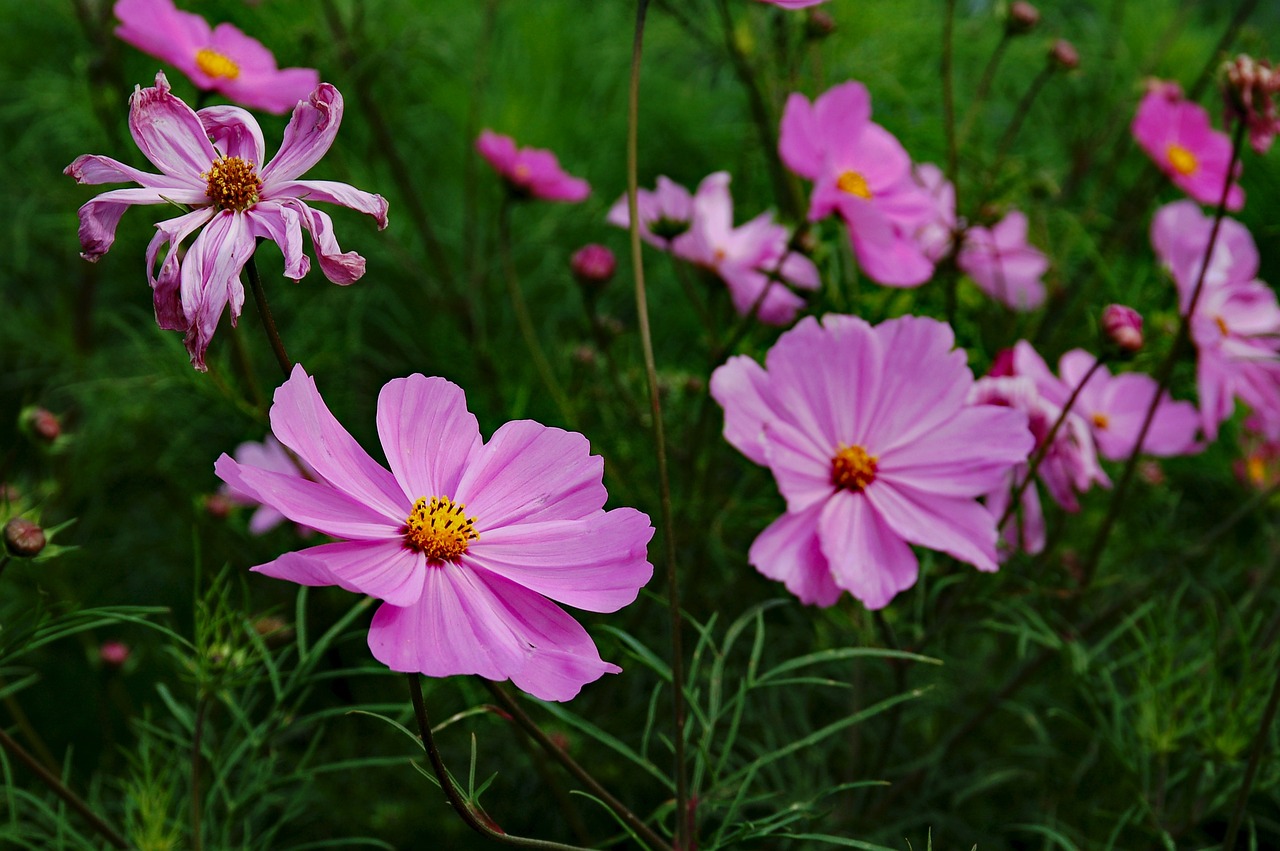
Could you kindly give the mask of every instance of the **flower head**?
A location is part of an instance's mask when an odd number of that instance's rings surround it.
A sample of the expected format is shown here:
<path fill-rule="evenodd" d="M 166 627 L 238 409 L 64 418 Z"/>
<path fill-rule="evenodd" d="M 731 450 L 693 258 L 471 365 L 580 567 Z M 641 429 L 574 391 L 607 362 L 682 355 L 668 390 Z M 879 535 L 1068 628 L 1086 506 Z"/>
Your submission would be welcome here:
<path fill-rule="evenodd" d="M 585 180 L 571 176 L 562 170 L 555 155 L 548 150 L 533 148 L 517 148 L 513 138 L 486 130 L 482 131 L 476 143 L 476 149 L 504 180 L 513 193 L 520 197 L 529 197 L 545 200 L 581 203 L 590 193 L 590 186 Z"/>
<path fill-rule="evenodd" d="M 576 280 L 583 286 L 598 288 L 604 286 L 613 276 L 616 270 L 616 259 L 613 252 L 606 246 L 592 243 L 584 246 L 573 254 L 570 262 L 571 270 Z"/>
<path fill-rule="evenodd" d="M 968 229 L 957 257 L 958 266 L 987 294 L 1014 310 L 1032 311 L 1043 303 L 1046 291 L 1041 279 L 1050 265 L 1044 254 L 1027 242 L 1027 218 L 1020 211 L 1011 211 L 998 223 L 991 228 L 975 226 Z"/>
<path fill-rule="evenodd" d="M 689 190 L 664 176 L 658 176 L 654 191 L 642 189 L 637 190 L 637 208 L 641 238 L 661 249 L 669 249 L 672 241 L 689 230 L 693 217 L 693 197 Z M 622 228 L 628 228 L 630 222 L 628 200 L 625 193 L 610 209 L 606 219 L 609 223 Z"/>
<path fill-rule="evenodd" d="M 906 316 L 873 326 L 852 316 L 827 316 L 821 322 L 808 316 L 781 337 L 767 355 L 764 368 L 746 356 L 734 357 L 712 374 L 711 394 L 725 408 L 725 438 L 752 461 L 770 468 L 787 503 L 786 512 L 757 537 L 749 552 L 750 562 L 766 576 L 781 581 L 804 602 L 830 606 L 847 590 L 869 608 L 880 608 L 916 581 L 918 566 L 911 544 L 939 550 L 988 572 L 997 569 L 995 518 L 974 499 L 1002 483 L 1013 465 L 1025 461 L 1033 442 L 1024 413 L 992 406 L 970 406 L 965 402 L 974 382 L 963 351 L 954 349 L 951 327 L 933 319 Z"/>
<path fill-rule="evenodd" d="M 318 475 L 308 463 L 293 455 L 272 435 L 268 435 L 262 442 L 245 442 L 236 447 L 232 457 L 237 463 L 286 475 L 316 481 Z M 242 491 L 224 483 L 219 493 L 235 505 L 258 507 L 249 521 L 248 531 L 255 536 L 264 534 L 285 520 L 285 516 L 272 506 L 262 503 L 250 493 Z M 306 536 L 312 531 L 305 527 L 299 527 L 299 531 Z"/>
<path fill-rule="evenodd" d="M 321 159 L 335 138 L 343 115 L 343 98 L 333 86 L 322 82 L 305 102 L 297 103 L 277 154 L 266 165 L 262 131 L 253 116 L 238 107 L 214 106 L 196 112 L 172 93 L 162 72 L 153 88 L 137 88 L 130 102 L 130 130 L 141 151 L 162 173 L 145 173 L 103 155 L 81 155 L 64 171 L 86 185 L 132 181 L 141 186 L 103 193 L 80 207 L 80 239 L 85 259 L 95 261 L 110 249 L 123 211 L 134 204 L 178 205 L 190 211 L 156 224 L 157 231 L 146 251 L 148 277 L 153 290 L 157 323 L 164 329 L 186 331 L 186 345 L 196 369 L 205 370 L 204 356 L 224 307 L 229 304 L 233 325 L 241 312 L 245 293 L 238 277 L 260 237 L 276 241 L 284 255 L 285 276 L 298 281 L 310 270 L 310 260 L 302 251 L 302 230 L 309 232 L 322 271 L 331 282 L 348 285 L 363 276 L 366 261 L 359 254 L 340 251 L 330 216 L 309 206 L 309 201 L 335 202 L 375 217 L 380 229 L 387 225 L 387 204 L 383 198 L 334 181 L 298 179 Z M 184 259 L 178 259 L 182 242 L 199 230 Z M 167 244 L 168 249 L 157 271 L 159 252 Z"/>
<path fill-rule="evenodd" d="M 1223 133 L 1212 128 L 1207 110 L 1197 104 L 1184 100 L 1180 87 L 1175 83 L 1154 81 L 1139 106 L 1130 130 L 1139 144 L 1177 187 L 1200 203 L 1215 205 L 1220 201 L 1228 178 L 1227 170 L 1232 158 L 1230 139 Z M 1227 209 L 1238 210 L 1244 205 L 1244 190 L 1234 182 L 1227 194 Z M 1238 162 L 1232 180 L 1239 176 Z"/>
<path fill-rule="evenodd" d="M 446 380 L 415 375 L 390 381 L 379 394 L 377 428 L 391 471 L 371 459 L 327 409 L 310 376 L 299 366 L 276 393 L 270 419 L 275 437 L 316 470 L 316 482 L 242 463 L 223 454 L 214 469 L 227 484 L 273 507 L 292 520 L 343 540 L 291 553 L 254 568 L 259 573 L 308 585 L 335 585 L 384 600 L 374 616 L 367 641 L 374 656 L 393 670 L 437 676 L 476 674 L 494 680 L 510 679 L 517 687 L 545 700 L 569 700 L 586 684 L 621 669 L 601 660 L 587 632 L 555 603 L 608 613 L 632 602 L 653 573 L 645 552 L 653 530 L 646 515 L 628 507 L 604 511 L 603 463 L 581 435 L 526 421 L 507 422 L 486 443 L 459 387 Z"/>
<path fill-rule="evenodd" d="M 117 0 L 113 11 L 120 24 L 115 31 L 118 37 L 137 48 L 175 66 L 193 81 L 199 89 L 218 92 L 229 99 L 249 107 L 276 113 L 288 112 L 299 100 L 305 100 L 320 82 L 319 72 L 309 68 L 277 68 L 275 58 L 266 47 L 227 22 L 213 28 L 199 15 L 178 10 L 171 0 Z"/>

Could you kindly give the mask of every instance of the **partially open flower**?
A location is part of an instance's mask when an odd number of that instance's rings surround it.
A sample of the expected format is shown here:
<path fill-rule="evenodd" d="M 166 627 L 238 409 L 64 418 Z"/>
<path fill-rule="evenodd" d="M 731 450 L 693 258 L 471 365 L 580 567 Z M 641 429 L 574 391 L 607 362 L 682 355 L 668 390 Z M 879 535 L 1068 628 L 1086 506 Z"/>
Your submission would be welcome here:
<path fill-rule="evenodd" d="M 591 288 L 602 288 L 613 276 L 616 270 L 616 259 L 613 252 L 605 246 L 598 244 L 587 244 L 573 254 L 570 264 L 572 273 L 580 285 Z"/>
<path fill-rule="evenodd" d="M 1138 312 L 1127 306 L 1116 304 L 1110 304 L 1104 310 L 1101 317 L 1102 330 L 1107 339 L 1123 352 L 1130 353 L 1139 351 L 1143 345 L 1143 320 Z"/>
<path fill-rule="evenodd" d="M 1079 65 L 1079 53 L 1072 43 L 1064 39 L 1057 39 L 1051 47 L 1049 55 L 1050 59 L 1064 70 L 1075 70 Z"/>

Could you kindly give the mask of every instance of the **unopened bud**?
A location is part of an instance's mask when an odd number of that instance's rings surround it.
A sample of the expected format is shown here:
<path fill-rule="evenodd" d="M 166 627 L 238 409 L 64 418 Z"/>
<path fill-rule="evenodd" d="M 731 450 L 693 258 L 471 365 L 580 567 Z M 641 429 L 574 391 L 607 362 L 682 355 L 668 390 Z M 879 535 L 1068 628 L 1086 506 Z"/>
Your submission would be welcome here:
<path fill-rule="evenodd" d="M 814 9 L 809 12 L 806 20 L 805 31 L 807 38 L 814 40 L 819 40 L 833 34 L 837 27 L 834 17 L 826 11 Z"/>
<path fill-rule="evenodd" d="M 1101 318 L 1101 328 L 1107 339 L 1123 352 L 1131 354 L 1140 350 L 1144 344 L 1143 331 L 1143 319 L 1138 312 L 1127 306 L 1112 303 L 1104 309 Z"/>
<path fill-rule="evenodd" d="M 1030 3 L 1018 0 L 1010 5 L 1006 22 L 1006 29 L 1010 34 L 1017 35 L 1028 33 L 1037 25 L 1040 19 L 1040 14 L 1037 8 Z"/>
<path fill-rule="evenodd" d="M 227 496 L 221 493 L 212 493 L 204 497 L 204 510 L 211 517 L 218 520 L 226 519 L 229 515 L 232 507 L 232 502 Z"/>
<path fill-rule="evenodd" d="M 42 552 L 47 543 L 44 531 L 39 525 L 29 520 L 20 517 L 16 517 L 9 520 L 4 527 L 4 541 L 7 552 L 17 558 L 33 558 Z"/>
<path fill-rule="evenodd" d="M 98 651 L 99 660 L 106 668 L 118 670 L 123 667 L 131 656 L 131 648 L 123 642 L 116 640 L 109 640 L 101 644 Z"/>
<path fill-rule="evenodd" d="M 1058 39 L 1053 44 L 1049 54 L 1050 60 L 1065 70 L 1074 70 L 1079 66 L 1080 58 L 1077 50 L 1072 43 L 1064 39 Z"/>
<path fill-rule="evenodd" d="M 613 252 L 607 247 L 597 244 L 587 244 L 574 253 L 571 259 L 571 271 L 580 285 L 590 288 L 601 288 L 613 277 L 616 270 L 616 260 Z"/>
<path fill-rule="evenodd" d="M 34 408 L 27 413 L 27 422 L 33 435 L 43 442 L 52 443 L 61 435 L 61 424 L 59 418 L 49 410 L 42 408 Z"/>

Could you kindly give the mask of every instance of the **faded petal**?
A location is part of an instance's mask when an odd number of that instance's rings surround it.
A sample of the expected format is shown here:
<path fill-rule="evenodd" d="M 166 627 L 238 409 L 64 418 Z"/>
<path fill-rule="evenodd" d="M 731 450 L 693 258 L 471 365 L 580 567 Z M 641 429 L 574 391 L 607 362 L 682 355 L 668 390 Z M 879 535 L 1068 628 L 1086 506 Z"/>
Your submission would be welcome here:
<path fill-rule="evenodd" d="M 313 201 L 328 202 L 344 206 L 374 217 L 380 230 L 387 226 L 388 203 L 382 196 L 356 189 L 348 184 L 334 181 L 310 180 L 279 181 L 264 187 L 263 199 L 296 198 L 304 202 Z"/>
<path fill-rule="evenodd" d="M 272 159 L 259 173 L 265 187 L 293 180 L 300 177 L 318 162 L 331 147 L 340 126 L 343 112 L 343 99 L 337 89 L 328 83 L 321 83 L 305 102 L 300 102 L 295 106 L 280 148 Z"/>
<path fill-rule="evenodd" d="M 182 100 L 171 94 L 170 87 L 163 73 L 157 73 L 155 88 L 138 88 L 131 97 L 129 123 L 131 134 L 145 156 L 164 173 L 173 177 L 200 180 L 200 175 L 207 170 L 217 155 L 197 114 Z"/>
<path fill-rule="evenodd" d="M 243 305 L 244 293 L 239 274 L 256 247 L 244 216 L 230 211 L 223 211 L 214 215 L 196 238 L 181 265 L 180 276 L 180 295 L 184 313 L 189 323 L 185 342 L 195 368 L 204 371 L 204 355 L 217 326 L 224 307 L 230 306 L 232 324 L 236 322 Z"/>

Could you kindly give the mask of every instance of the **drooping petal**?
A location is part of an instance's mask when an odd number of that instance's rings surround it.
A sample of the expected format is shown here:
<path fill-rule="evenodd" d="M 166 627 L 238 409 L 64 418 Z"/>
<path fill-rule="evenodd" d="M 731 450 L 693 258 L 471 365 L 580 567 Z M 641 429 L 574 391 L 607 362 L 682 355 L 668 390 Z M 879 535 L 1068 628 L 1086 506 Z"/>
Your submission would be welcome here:
<path fill-rule="evenodd" d="M 194 204 L 206 201 L 203 192 L 188 190 L 145 188 L 128 188 L 108 191 L 99 195 L 82 205 L 79 211 L 80 224 L 78 233 L 82 248 L 81 256 L 86 260 L 95 261 L 109 250 L 114 242 L 116 229 L 125 210 L 132 205 L 153 205 L 173 202 Z"/>
<path fill-rule="evenodd" d="M 217 155 L 197 114 L 186 104 L 171 93 L 169 85 L 163 73 L 157 73 L 155 88 L 137 88 L 131 97 L 129 123 L 131 133 L 143 154 L 162 172 L 173 177 L 199 180 L 202 173 L 206 172 Z"/>
<path fill-rule="evenodd" d="M 71 176 L 79 183 L 89 185 L 124 182 L 136 182 L 144 188 L 159 189 L 204 191 L 205 183 L 196 178 L 161 175 L 141 171 L 109 157 L 98 155 L 80 155 L 64 170 L 64 174 Z"/>
<path fill-rule="evenodd" d="M 294 197 L 304 201 L 322 201 L 344 206 L 374 217 L 380 230 L 387 226 L 388 203 L 382 196 L 360 190 L 342 182 L 317 180 L 276 181 L 263 188 L 263 200 Z"/>
<path fill-rule="evenodd" d="M 362 277 L 366 267 L 365 259 L 356 252 L 342 252 L 333 231 L 332 219 L 325 213 L 312 208 L 296 199 L 285 199 L 279 203 L 295 210 L 303 227 L 310 233 L 313 245 L 321 270 L 327 279 L 336 284 L 347 285 Z"/>
<path fill-rule="evenodd" d="M 883 608 L 898 593 L 914 585 L 918 575 L 918 561 L 908 545 L 878 514 L 864 495 L 841 491 L 825 504 L 818 521 L 819 539 L 836 584 L 848 591 L 869 609 Z M 975 503 L 970 503 L 985 515 L 986 511 Z"/>
<path fill-rule="evenodd" d="M 833 605 L 843 592 L 833 579 L 827 560 L 822 551 L 817 530 L 823 503 L 817 503 L 806 510 L 796 513 L 785 512 L 756 537 L 749 551 L 749 563 L 765 576 L 781 582 L 805 604 L 827 607 Z"/>
<path fill-rule="evenodd" d="M 892 530 L 908 542 L 947 553 L 984 571 L 998 570 L 995 549 L 996 537 L 995 520 L 985 508 L 973 500 L 932 494 L 912 487 L 876 481 L 864 493 L 872 507 Z"/>
<path fill-rule="evenodd" d="M 410 505 L 419 498 L 441 496 L 458 499 L 459 483 L 473 456 L 482 444 L 477 419 L 467 410 L 465 395 L 461 388 L 446 379 L 415 374 L 388 382 L 379 393 L 377 409 L 377 427 L 380 440 L 399 489 Z M 475 514 L 475 508 L 468 505 L 468 514 Z"/>
<path fill-rule="evenodd" d="M 212 208 L 202 208 L 170 220 L 163 221 L 156 224 L 157 231 L 148 245 L 146 256 L 149 283 L 152 287 L 156 319 L 160 328 L 167 330 L 187 330 L 189 324 L 182 306 L 180 289 L 181 275 L 178 252 L 182 242 L 192 233 L 207 222 L 215 212 Z M 159 249 L 166 244 L 170 246 L 158 271 L 154 268 Z"/>
<path fill-rule="evenodd" d="M 238 275 L 256 247 L 255 241 L 247 226 L 245 217 L 232 211 L 222 211 L 214 215 L 196 238 L 181 265 L 180 276 L 180 294 L 184 313 L 189 323 L 185 343 L 196 368 L 204 371 L 204 356 L 218 323 L 224 307 L 229 307 L 232 324 L 236 322 L 243 306 L 244 291 Z"/>
<path fill-rule="evenodd" d="M 280 148 L 272 159 L 259 173 L 264 186 L 294 180 L 300 177 L 319 161 L 332 145 L 340 126 L 343 112 L 343 99 L 338 90 L 328 83 L 321 83 L 305 102 L 300 102 L 295 106 Z"/>
<path fill-rule="evenodd" d="M 216 105 L 199 110 L 197 114 L 215 149 L 225 157 L 238 157 L 258 168 L 263 165 L 265 156 L 265 145 L 261 128 L 251 114 L 239 107 L 224 105 Z"/>
<path fill-rule="evenodd" d="M 423 555 L 408 548 L 400 535 L 388 539 L 347 541 L 322 545 L 284 554 L 271 562 L 252 568 L 255 572 L 305 585 L 338 585 L 346 590 L 375 597 L 395 606 L 407 606 L 415 604 L 421 596 L 427 571 L 451 569 L 446 567 L 429 566 Z"/>
<path fill-rule="evenodd" d="M 284 258 L 284 275 L 294 280 L 302 279 L 310 271 L 310 260 L 303 250 L 302 227 L 297 211 L 292 207 L 269 201 L 263 201 L 246 210 L 244 214 L 248 220 L 250 231 L 254 237 L 270 239 L 280 247 Z"/>

